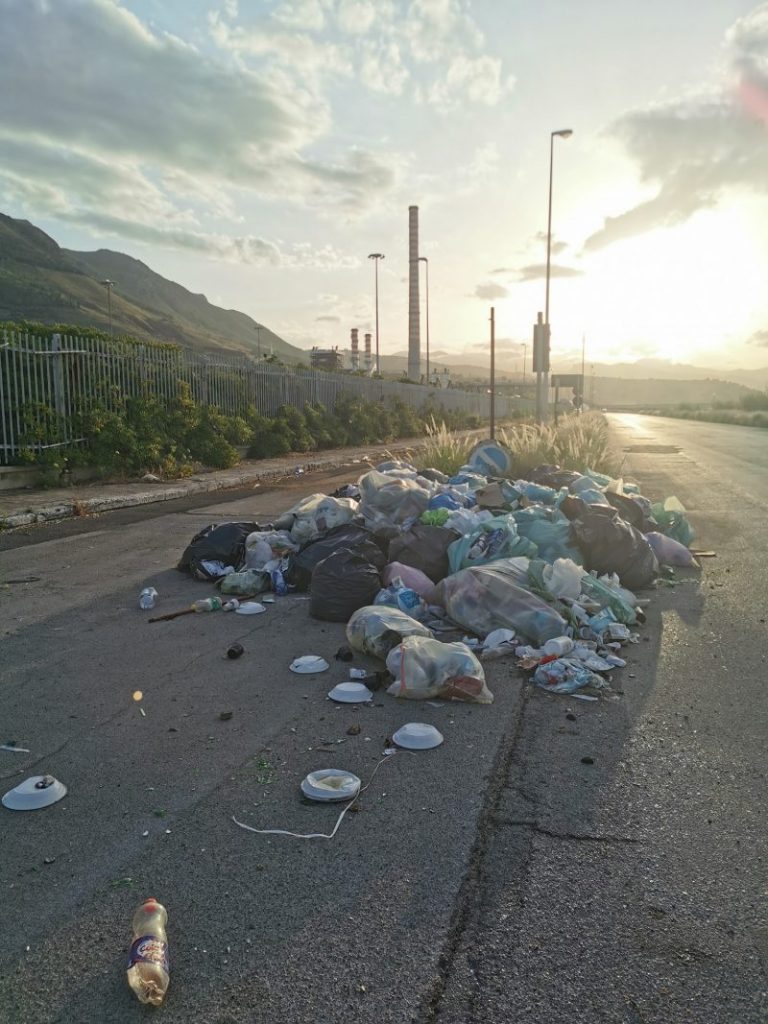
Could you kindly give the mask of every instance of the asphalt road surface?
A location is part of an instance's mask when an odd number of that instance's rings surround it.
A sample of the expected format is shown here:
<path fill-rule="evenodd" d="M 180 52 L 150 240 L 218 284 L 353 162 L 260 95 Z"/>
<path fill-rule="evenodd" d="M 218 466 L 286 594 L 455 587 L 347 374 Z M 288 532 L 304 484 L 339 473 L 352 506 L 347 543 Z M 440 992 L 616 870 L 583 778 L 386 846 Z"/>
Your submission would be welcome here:
<path fill-rule="evenodd" d="M 210 592 L 171 568 L 190 536 L 206 522 L 238 518 L 268 520 L 316 485 L 308 479 L 187 510 L 155 506 L 129 517 L 110 514 L 74 528 L 21 531 L 3 539 L 0 581 L 38 575 L 39 581 L 2 587 L 0 730 L 30 754 L 0 752 L 3 792 L 31 773 L 51 772 L 69 786 L 68 797 L 46 810 L 23 815 L 2 809 L 0 884 L 5 910 L 0 946 L 0 1021 L 26 1024 L 121 1024 L 148 1019 L 125 985 L 124 962 L 131 911 L 148 894 L 168 906 L 172 980 L 162 1020 L 219 1024 L 324 1022 L 474 1024 L 578 1022 L 629 1024 L 762 1024 L 768 1015 L 766 889 L 766 588 L 764 575 L 767 439 L 759 430 L 619 415 L 609 417 L 627 465 L 650 497 L 677 494 L 693 515 L 698 546 L 718 551 L 699 574 L 679 573 L 680 586 L 655 590 L 642 641 L 629 652 L 630 666 L 614 677 L 615 699 L 595 706 L 534 691 L 503 660 L 488 667 L 493 706 L 402 704 L 379 692 L 372 707 L 337 707 L 324 695 L 347 672 L 334 658 L 344 627 L 310 620 L 303 597 L 282 598 L 256 619 L 212 613 L 149 626 L 135 604 L 142 586 L 156 585 L 164 612 Z M 368 781 L 394 728 L 411 719 L 433 722 L 446 735 L 443 747 L 423 754 L 398 753 L 380 766 L 356 813 L 348 814 L 333 840 L 254 835 L 232 822 L 303 832 L 331 831 L 337 809 L 301 802 L 297 782 L 314 767 L 347 767 Z M 332 669 L 319 677 L 294 676 L 287 664 L 304 652 L 325 655 Z M 235 638 L 247 649 L 237 662 L 223 658 Z M 325 476 L 316 488 L 330 491 L 343 477 Z M 143 690 L 143 717 L 131 694 Z"/>

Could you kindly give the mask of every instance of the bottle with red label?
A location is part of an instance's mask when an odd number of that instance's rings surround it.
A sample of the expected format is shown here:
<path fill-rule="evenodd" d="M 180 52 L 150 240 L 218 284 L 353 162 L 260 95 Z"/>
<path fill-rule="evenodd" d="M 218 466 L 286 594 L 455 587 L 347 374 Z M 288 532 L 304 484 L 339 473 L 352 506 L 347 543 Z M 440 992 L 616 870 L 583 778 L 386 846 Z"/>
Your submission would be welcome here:
<path fill-rule="evenodd" d="M 127 976 L 128 983 L 140 1002 L 157 1006 L 162 1003 L 169 985 L 169 968 L 168 945 L 166 931 L 167 911 L 156 899 L 150 898 L 137 908 L 133 918 L 132 929 L 133 934 L 128 963 Z"/>

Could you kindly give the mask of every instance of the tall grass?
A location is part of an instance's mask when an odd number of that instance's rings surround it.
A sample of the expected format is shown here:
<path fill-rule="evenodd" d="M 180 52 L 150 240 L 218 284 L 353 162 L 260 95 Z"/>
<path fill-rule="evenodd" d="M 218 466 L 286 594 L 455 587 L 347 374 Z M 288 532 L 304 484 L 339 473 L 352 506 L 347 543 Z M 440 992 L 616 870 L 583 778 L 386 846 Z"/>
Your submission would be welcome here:
<path fill-rule="evenodd" d="M 557 426 L 529 424 L 518 426 L 509 431 L 501 430 L 498 435 L 501 443 L 513 453 L 513 475 L 523 478 L 535 466 L 543 464 L 557 464 L 564 468 L 582 470 L 589 468 L 612 475 L 620 471 L 620 462 L 610 444 L 607 421 L 598 413 L 587 413 L 580 416 L 570 416 L 561 420 Z"/>
<path fill-rule="evenodd" d="M 563 418 L 556 427 L 551 425 L 522 424 L 499 429 L 498 440 L 513 455 L 512 478 L 523 478 L 538 464 L 556 464 L 565 468 L 581 470 L 588 468 L 616 476 L 620 469 L 620 462 L 610 445 L 607 422 L 598 412 Z M 453 476 L 467 460 L 478 440 L 458 436 L 433 419 L 427 426 L 427 444 L 411 457 L 420 468 L 432 467 Z"/>

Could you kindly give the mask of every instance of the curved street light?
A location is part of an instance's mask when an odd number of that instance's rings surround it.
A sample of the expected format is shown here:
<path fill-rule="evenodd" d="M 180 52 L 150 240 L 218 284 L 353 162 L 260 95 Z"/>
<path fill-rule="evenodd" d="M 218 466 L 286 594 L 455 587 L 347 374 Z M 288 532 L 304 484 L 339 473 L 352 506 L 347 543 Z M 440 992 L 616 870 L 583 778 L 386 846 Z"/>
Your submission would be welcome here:
<path fill-rule="evenodd" d="M 378 267 L 379 261 L 385 258 L 385 254 L 381 253 L 370 253 L 367 258 L 374 260 L 375 270 L 375 323 L 376 345 L 376 371 L 380 376 L 379 328 L 379 311 L 378 288 Z"/>

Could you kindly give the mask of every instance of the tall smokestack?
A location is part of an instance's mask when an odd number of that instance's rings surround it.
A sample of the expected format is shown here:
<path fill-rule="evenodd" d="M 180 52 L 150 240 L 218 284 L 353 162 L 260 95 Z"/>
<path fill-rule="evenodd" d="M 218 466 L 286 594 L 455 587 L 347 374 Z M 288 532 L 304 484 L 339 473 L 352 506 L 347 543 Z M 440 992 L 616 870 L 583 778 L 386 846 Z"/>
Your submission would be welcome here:
<path fill-rule="evenodd" d="M 351 328 L 351 364 L 352 370 L 359 370 L 359 353 L 358 328 Z"/>
<path fill-rule="evenodd" d="M 420 378 L 420 314 L 419 291 L 419 265 L 418 206 L 409 206 L 409 310 L 408 377 L 417 382 Z"/>
<path fill-rule="evenodd" d="M 364 335 L 365 353 L 365 357 L 364 368 L 366 373 L 370 373 L 372 368 L 371 340 L 372 336 L 369 332 Z"/>

